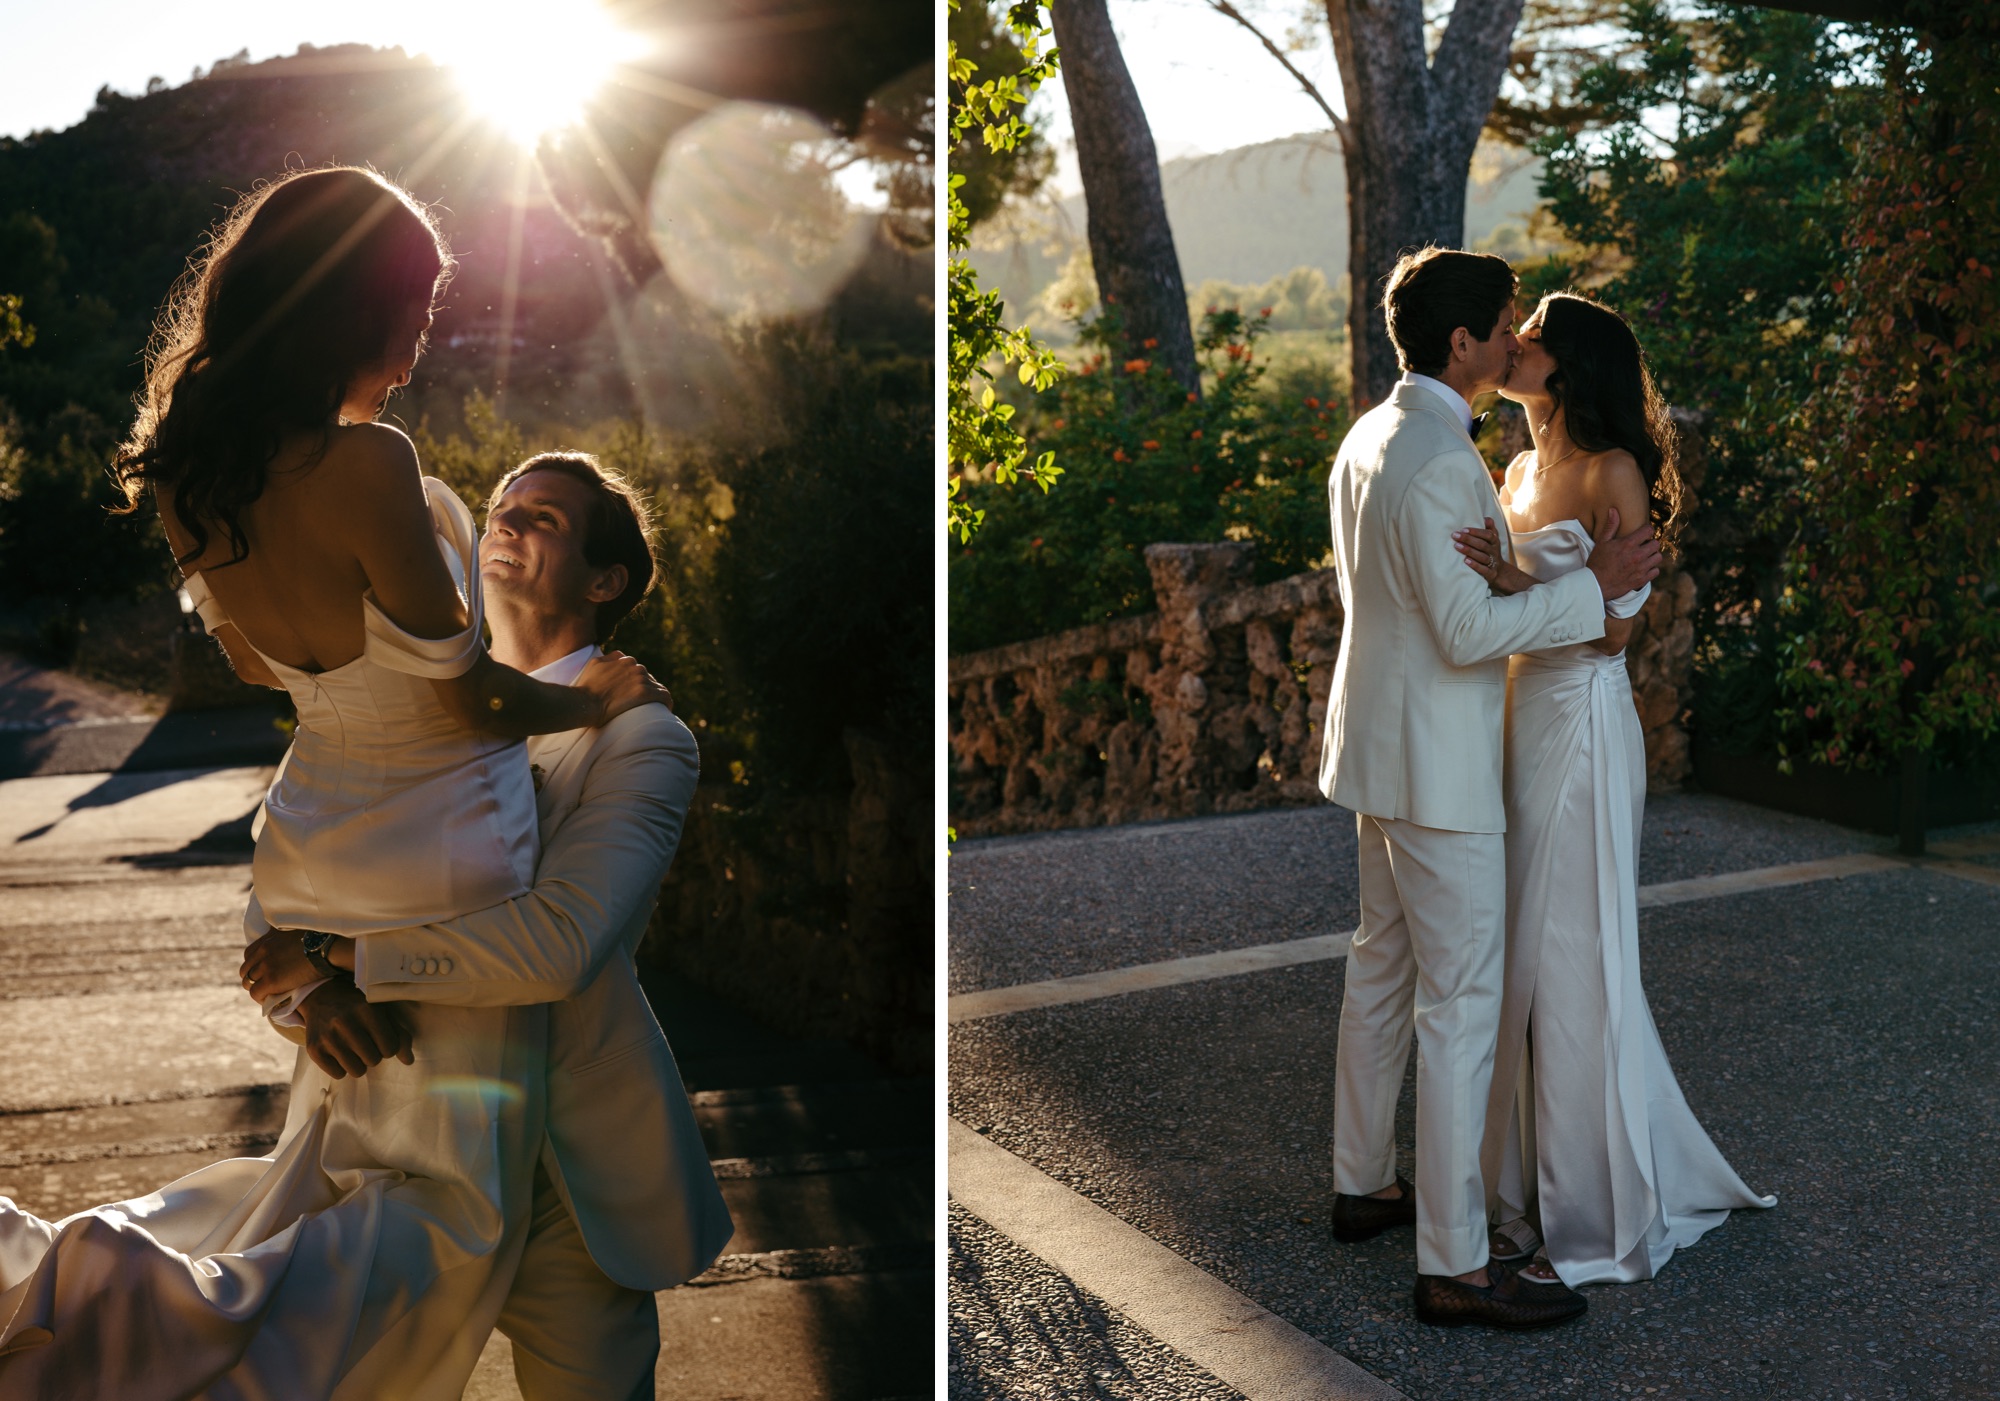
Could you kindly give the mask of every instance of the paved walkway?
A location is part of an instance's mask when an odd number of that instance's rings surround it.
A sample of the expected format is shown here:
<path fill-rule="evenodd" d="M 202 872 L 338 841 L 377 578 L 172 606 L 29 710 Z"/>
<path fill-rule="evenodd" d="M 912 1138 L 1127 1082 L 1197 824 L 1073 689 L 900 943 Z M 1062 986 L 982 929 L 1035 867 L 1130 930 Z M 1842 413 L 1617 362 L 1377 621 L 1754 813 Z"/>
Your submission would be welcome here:
<path fill-rule="evenodd" d="M 249 872 L 248 818 L 270 778 L 268 767 L 50 774 L 0 781 L 0 1193 L 47 1218 L 144 1193 L 214 1159 L 265 1152 L 282 1124 L 295 1050 L 271 1032 L 235 982 Z M 845 1046 L 790 1038 L 681 983 L 647 988 L 673 1045 L 738 1230 L 724 1258 L 696 1283 L 658 1295 L 664 1347 L 656 1378 L 659 1397 L 736 1397 L 748 1401 L 868 1401 L 926 1394 L 932 1373 L 934 1251 L 931 1081 L 895 1080 Z M 518 1401 L 506 1341 L 495 1335 L 466 1394 L 470 1401 Z"/>
<path fill-rule="evenodd" d="M 1354 823 L 1333 807 L 960 844 L 950 861 L 950 1393 L 951 1397 L 1284 1398 L 1964 1398 L 2000 1395 L 2000 1217 L 1992 1207 L 2000 1150 L 2000 833 L 1934 833 L 1932 860 L 1913 866 L 1867 835 L 1697 794 L 1652 800 L 1642 844 L 1641 941 L 1650 1003 L 1684 1091 L 1714 1139 L 1753 1188 L 1780 1195 L 1773 1211 L 1739 1214 L 1643 1285 L 1591 1288 L 1588 1318 L 1564 1330 L 1524 1336 L 1422 1327 L 1411 1316 L 1412 1243 L 1408 1231 L 1342 1247 L 1328 1233 L 1334 1059 L 1346 937 L 1357 919 Z M 1407 1080 L 1398 1121 L 1402 1170 L 1412 1165 L 1413 1084 Z"/>
<path fill-rule="evenodd" d="M 159 713 L 160 699 L 121 690 L 82 678 L 72 673 L 40 665 L 14 653 L 0 650 L 0 731 L 45 729 L 51 726 L 143 718 Z"/>

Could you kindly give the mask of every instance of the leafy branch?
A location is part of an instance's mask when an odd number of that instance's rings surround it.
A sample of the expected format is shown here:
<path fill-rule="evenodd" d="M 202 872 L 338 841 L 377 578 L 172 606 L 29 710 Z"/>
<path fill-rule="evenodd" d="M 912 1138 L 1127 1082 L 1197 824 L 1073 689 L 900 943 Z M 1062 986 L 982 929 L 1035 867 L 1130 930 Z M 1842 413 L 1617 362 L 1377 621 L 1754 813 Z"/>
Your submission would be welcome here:
<path fill-rule="evenodd" d="M 13 342 L 25 347 L 33 344 L 35 337 L 35 328 L 24 322 L 19 314 L 23 299 L 18 295 L 0 294 L 0 349 Z"/>
<path fill-rule="evenodd" d="M 954 171 L 948 179 L 948 531 L 966 543 L 984 522 L 985 510 L 973 508 L 962 492 L 966 476 L 989 470 L 997 483 L 1011 484 L 1026 474 L 1045 494 L 1061 474 L 1050 451 L 1028 463 L 1028 445 L 1013 423 L 1015 407 L 999 400 L 994 371 L 1013 366 L 1020 382 L 1039 394 L 1059 380 L 1064 368 L 1055 354 L 1035 340 L 1026 327 L 1006 328 L 1000 292 L 982 287 L 967 257 L 972 219 L 961 193 L 967 177 Z M 1010 152 L 1033 134 L 1019 111 L 1057 70 L 1058 52 L 1042 46 L 1050 31 L 1043 23 L 1040 0 L 1021 0 L 1009 8 L 1005 22 L 1019 42 L 1023 61 L 1020 70 L 975 81 L 979 71 L 970 59 L 960 58 L 955 40 L 948 47 L 948 76 L 952 88 L 951 137 L 954 148 L 977 130 L 989 152 Z"/>

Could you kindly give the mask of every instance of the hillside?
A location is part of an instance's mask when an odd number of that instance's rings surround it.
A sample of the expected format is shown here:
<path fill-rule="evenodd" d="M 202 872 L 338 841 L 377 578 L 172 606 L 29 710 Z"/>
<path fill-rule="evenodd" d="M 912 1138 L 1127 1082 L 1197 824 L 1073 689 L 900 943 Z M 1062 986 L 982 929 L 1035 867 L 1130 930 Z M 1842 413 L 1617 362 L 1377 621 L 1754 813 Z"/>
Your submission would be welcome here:
<path fill-rule="evenodd" d="M 333 162 L 370 165 L 399 180 L 435 208 L 459 262 L 417 381 L 395 406 L 408 422 L 428 413 L 450 426 L 466 393 L 494 391 L 505 358 L 510 415 L 582 423 L 639 412 L 659 426 L 699 431 L 724 413 L 733 386 L 715 351 L 719 323 L 689 306 L 662 276 L 636 289 L 599 238 L 583 236 L 552 202 L 540 169 L 490 124 L 469 119 L 449 73 L 400 51 L 350 45 L 254 63 L 224 60 L 187 83 L 132 97 L 105 89 L 84 121 L 64 131 L 0 139 L 0 291 L 23 295 L 22 316 L 38 330 L 34 346 L 0 353 L 0 402 L 12 408 L 30 438 L 71 405 L 122 429 L 151 319 L 203 235 L 240 192 L 285 171 Z M 913 303 L 928 285 L 913 262 L 878 246 L 836 311 L 878 324 L 889 303 Z M 892 325 L 893 338 L 927 348 L 927 324 L 914 329 Z M 509 318 L 507 264 L 516 238 L 519 274 Z M 880 340 L 882 325 L 868 324 L 863 334 Z"/>
<path fill-rule="evenodd" d="M 1241 284 L 1264 283 L 1297 267 L 1319 268 L 1331 284 L 1347 272 L 1347 214 L 1342 157 L 1332 134 L 1309 133 L 1216 154 L 1175 159 L 1161 166 L 1162 185 L 1185 283 L 1191 291 L 1209 279 Z M 1032 305 L 1084 239 L 1085 211 L 1079 193 L 1052 205 L 1035 233 L 1017 237 L 981 231 L 990 246 L 976 248 L 972 259 L 983 280 L 1001 288 L 1013 317 Z M 1480 149 L 1468 187 L 1465 246 L 1477 246 L 1503 224 L 1522 221 L 1537 205 L 1538 163 L 1523 152 L 1487 144 Z"/>

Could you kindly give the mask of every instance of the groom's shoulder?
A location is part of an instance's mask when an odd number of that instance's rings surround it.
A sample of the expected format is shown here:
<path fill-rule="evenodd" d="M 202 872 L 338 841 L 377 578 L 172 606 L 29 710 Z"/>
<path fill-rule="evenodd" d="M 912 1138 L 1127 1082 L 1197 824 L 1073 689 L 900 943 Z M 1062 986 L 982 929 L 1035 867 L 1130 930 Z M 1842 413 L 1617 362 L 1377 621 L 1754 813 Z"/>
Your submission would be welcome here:
<path fill-rule="evenodd" d="M 599 728 L 595 760 L 600 761 L 609 755 L 629 756 L 645 751 L 663 751 L 688 757 L 698 762 L 699 749 L 695 736 L 676 714 L 663 705 L 645 704 L 622 712 Z"/>
<path fill-rule="evenodd" d="M 1343 456 L 1365 455 L 1377 461 L 1383 470 L 1398 476 L 1414 475 L 1436 461 L 1460 455 L 1469 459 L 1474 455 L 1460 434 L 1438 415 L 1390 400 L 1368 410 L 1356 421 L 1343 443 Z"/>
<path fill-rule="evenodd" d="M 690 729 L 672 710 L 661 704 L 644 704 L 622 712 L 601 726 L 602 742 L 624 748 L 666 747 L 678 749 L 696 747 L 696 741 Z"/>

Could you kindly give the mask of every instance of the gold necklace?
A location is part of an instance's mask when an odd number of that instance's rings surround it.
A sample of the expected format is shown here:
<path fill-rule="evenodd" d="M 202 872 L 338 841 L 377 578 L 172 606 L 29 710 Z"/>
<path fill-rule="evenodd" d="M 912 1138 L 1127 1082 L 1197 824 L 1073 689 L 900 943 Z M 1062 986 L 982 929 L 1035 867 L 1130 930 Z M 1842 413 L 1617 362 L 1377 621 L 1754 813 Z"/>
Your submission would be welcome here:
<path fill-rule="evenodd" d="M 1551 462 L 1545 464 L 1540 461 L 1541 451 L 1538 447 L 1536 453 L 1538 474 L 1544 474 L 1552 470 L 1556 466 L 1576 455 L 1584 449 L 1579 446 L 1573 445 L 1570 451 Z"/>

